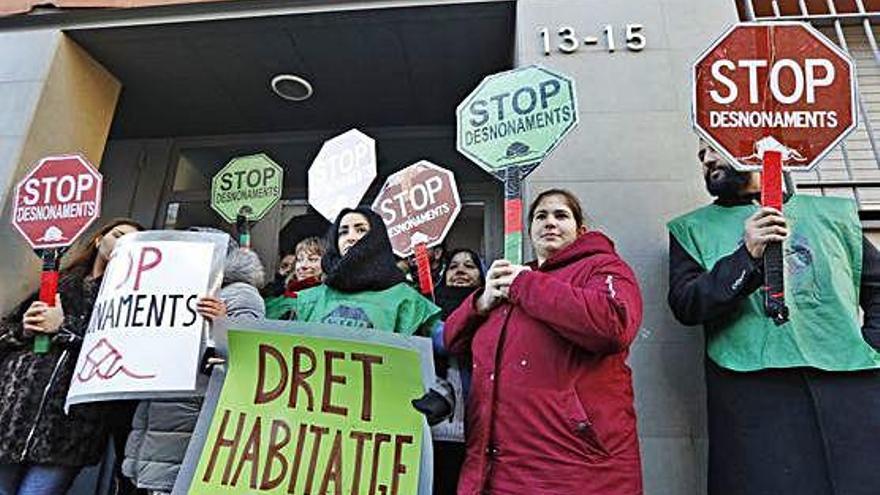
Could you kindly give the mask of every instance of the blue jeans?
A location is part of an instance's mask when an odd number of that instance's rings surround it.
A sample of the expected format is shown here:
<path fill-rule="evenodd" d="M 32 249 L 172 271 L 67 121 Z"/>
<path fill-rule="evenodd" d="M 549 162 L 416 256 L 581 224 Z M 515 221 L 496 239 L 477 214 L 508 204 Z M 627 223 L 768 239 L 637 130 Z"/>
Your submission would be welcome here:
<path fill-rule="evenodd" d="M 68 489 L 81 468 L 41 464 L 0 464 L 0 495 L 63 495 Z"/>

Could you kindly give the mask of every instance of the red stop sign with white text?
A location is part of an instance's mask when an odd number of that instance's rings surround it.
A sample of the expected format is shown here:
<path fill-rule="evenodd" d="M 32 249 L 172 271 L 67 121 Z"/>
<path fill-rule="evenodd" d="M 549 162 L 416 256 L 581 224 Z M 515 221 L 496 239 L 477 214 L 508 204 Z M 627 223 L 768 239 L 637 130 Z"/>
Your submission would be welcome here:
<path fill-rule="evenodd" d="M 78 155 L 46 157 L 19 182 L 15 190 L 13 224 L 34 249 L 47 248 L 56 248 L 68 246 L 98 217 L 100 212 L 102 177 L 86 159 Z"/>
<path fill-rule="evenodd" d="M 453 173 L 430 162 L 423 160 L 389 176 L 372 205 L 372 209 L 380 215 L 386 225 L 394 253 L 398 256 L 405 257 L 412 255 L 415 244 L 424 243 L 429 248 L 442 242 L 458 214 L 461 206 L 457 187 Z"/>
<path fill-rule="evenodd" d="M 807 24 L 795 22 L 745 23 L 734 25 L 715 41 L 696 61 L 693 68 L 693 123 L 699 134 L 708 141 L 735 166 L 742 170 L 760 170 L 764 151 L 775 150 L 781 152 L 784 168 L 791 171 L 811 169 L 857 125 L 855 72 L 850 58 L 823 35 Z"/>

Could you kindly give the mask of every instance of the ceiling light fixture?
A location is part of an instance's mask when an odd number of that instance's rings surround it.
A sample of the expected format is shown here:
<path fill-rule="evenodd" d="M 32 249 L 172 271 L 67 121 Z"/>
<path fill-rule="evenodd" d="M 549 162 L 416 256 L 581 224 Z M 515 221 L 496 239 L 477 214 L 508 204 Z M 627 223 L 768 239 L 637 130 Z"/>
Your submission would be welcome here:
<path fill-rule="evenodd" d="M 273 77 L 271 81 L 271 88 L 276 95 L 286 100 L 299 102 L 306 100 L 312 96 L 313 92 L 312 85 L 306 80 L 300 76 L 289 74 L 280 74 Z"/>

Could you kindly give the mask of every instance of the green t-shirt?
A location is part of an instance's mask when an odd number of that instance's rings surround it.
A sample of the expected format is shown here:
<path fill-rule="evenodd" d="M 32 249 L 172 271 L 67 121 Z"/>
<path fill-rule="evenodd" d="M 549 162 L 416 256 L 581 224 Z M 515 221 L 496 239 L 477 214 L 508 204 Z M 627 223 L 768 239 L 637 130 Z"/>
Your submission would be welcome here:
<path fill-rule="evenodd" d="M 845 199 L 795 195 L 783 207 L 789 227 L 789 236 L 784 245 L 785 297 L 790 313 L 788 322 L 778 327 L 765 315 L 762 290 L 755 291 L 732 312 L 706 323 L 707 353 L 718 366 L 737 371 L 806 366 L 834 372 L 880 368 L 880 355 L 864 340 L 859 323 L 858 305 L 862 263 L 862 234 L 854 202 Z M 670 221 L 667 227 L 680 245 L 708 272 L 720 259 L 733 253 L 741 245 L 744 221 L 756 211 L 757 205 L 727 206 L 710 205 Z"/>
<path fill-rule="evenodd" d="M 353 293 L 340 292 L 326 285 L 322 285 L 299 292 L 297 298 L 288 300 L 289 308 L 294 310 L 298 321 L 328 323 L 338 325 L 373 329 L 409 335 L 417 334 L 429 336 L 432 328 L 439 320 L 441 309 L 405 283 L 400 283 L 385 290 Z"/>

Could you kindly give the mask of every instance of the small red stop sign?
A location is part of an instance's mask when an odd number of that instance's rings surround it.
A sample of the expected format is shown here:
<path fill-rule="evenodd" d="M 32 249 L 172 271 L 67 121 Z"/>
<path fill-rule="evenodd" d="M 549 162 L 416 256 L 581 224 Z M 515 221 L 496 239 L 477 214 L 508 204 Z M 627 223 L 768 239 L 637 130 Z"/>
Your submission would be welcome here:
<path fill-rule="evenodd" d="M 68 247 L 100 214 L 102 177 L 86 159 L 78 155 L 46 157 L 18 183 L 15 192 L 13 218 L 13 224 L 34 249 Z"/>
<path fill-rule="evenodd" d="M 372 207 L 382 218 L 387 228 L 393 251 L 397 256 L 404 257 L 411 255 L 416 244 L 423 243 L 430 247 L 441 243 L 451 227 L 461 208 L 457 187 L 453 173 L 426 160 L 422 160 L 388 177 L 380 192 L 374 201 Z"/>
<path fill-rule="evenodd" d="M 744 23 L 733 26 L 717 39 L 696 61 L 693 68 L 693 123 L 698 132 L 740 170 L 760 170 L 764 151 L 779 150 L 786 170 L 810 170 L 837 144 L 857 126 L 855 73 L 851 59 L 823 35 L 807 24 L 794 22 Z"/>

